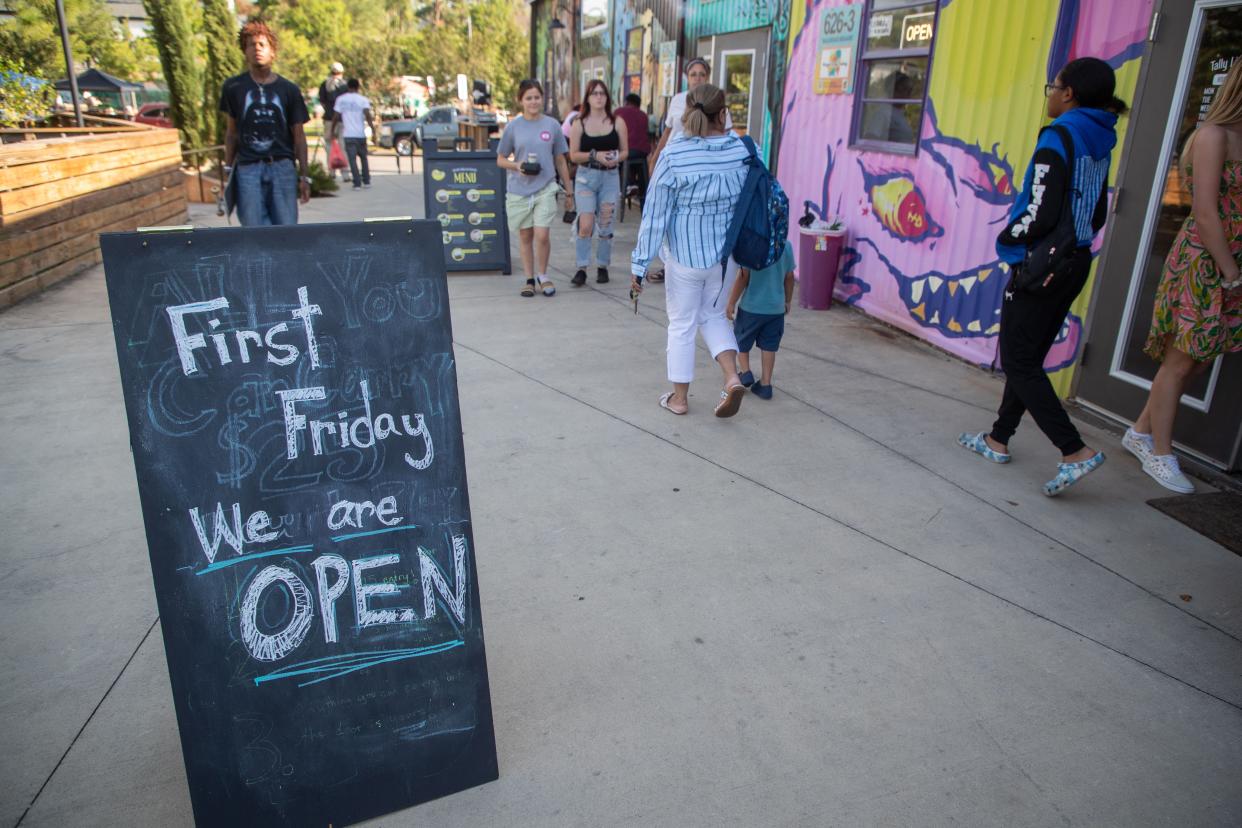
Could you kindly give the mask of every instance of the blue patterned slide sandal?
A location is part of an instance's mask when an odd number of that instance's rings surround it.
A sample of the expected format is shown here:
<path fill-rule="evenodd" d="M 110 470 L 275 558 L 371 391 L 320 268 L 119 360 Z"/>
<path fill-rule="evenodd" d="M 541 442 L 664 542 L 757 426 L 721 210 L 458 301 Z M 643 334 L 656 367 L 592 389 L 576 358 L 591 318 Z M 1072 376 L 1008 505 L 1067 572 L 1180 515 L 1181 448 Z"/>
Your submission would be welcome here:
<path fill-rule="evenodd" d="M 1005 464 L 1011 461 L 1011 454 L 997 452 L 988 446 L 986 440 L 986 432 L 980 432 L 976 434 L 964 433 L 960 434 L 957 441 L 960 445 L 992 462 L 999 464 Z"/>
<path fill-rule="evenodd" d="M 1088 474 L 1103 465 L 1106 459 L 1102 452 L 1098 452 L 1086 460 L 1074 463 L 1059 463 L 1057 476 L 1046 483 L 1043 488 L 1043 493 L 1050 497 L 1056 496 L 1077 483 Z"/>

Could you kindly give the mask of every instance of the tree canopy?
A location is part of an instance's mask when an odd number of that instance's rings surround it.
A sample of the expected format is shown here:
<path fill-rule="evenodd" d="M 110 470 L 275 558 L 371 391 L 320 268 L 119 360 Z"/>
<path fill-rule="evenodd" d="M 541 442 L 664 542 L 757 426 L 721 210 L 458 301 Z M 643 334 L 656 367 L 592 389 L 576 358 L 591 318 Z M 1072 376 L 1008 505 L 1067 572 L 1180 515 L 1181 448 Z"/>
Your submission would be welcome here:
<path fill-rule="evenodd" d="M 492 83 L 498 102 L 513 102 L 517 83 L 525 74 L 529 51 L 527 36 L 528 6 L 524 0 L 436 0 L 413 3 L 403 0 L 300 0 L 295 4 L 272 0 L 263 0 L 255 7 L 276 29 L 280 42 L 278 70 L 306 89 L 316 88 L 326 76 L 329 64 L 340 60 L 350 77 L 359 77 L 371 94 L 382 97 L 394 75 L 434 76 L 442 98 L 452 94 L 457 73 Z"/>
<path fill-rule="evenodd" d="M 332 61 L 342 62 L 347 76 L 360 78 L 371 96 L 384 103 L 394 92 L 395 75 L 434 77 L 440 101 L 453 96 L 457 74 L 492 83 L 496 104 L 515 107 L 516 84 L 527 73 L 529 7 L 524 0 L 238 0 L 236 12 L 245 18 L 266 20 L 279 36 L 277 71 L 311 94 L 327 75 Z M 135 37 L 112 14 L 103 0 L 63 0 L 78 72 L 92 66 L 132 82 L 161 81 L 176 89 L 182 130 L 189 142 L 214 141 L 220 130 L 214 112 L 223 78 L 242 70 L 243 60 L 236 38 L 239 23 L 221 0 L 144 0 L 152 28 L 146 37 Z M 20 0 L 12 17 L 0 22 L 0 53 L 32 75 L 50 80 L 66 76 L 53 0 Z"/>
<path fill-rule="evenodd" d="M 79 73 L 91 65 L 124 79 L 139 82 L 159 79 L 162 75 L 154 44 L 145 38 L 135 38 L 112 16 L 103 0 L 63 0 L 74 60 Z M 56 80 L 66 75 L 54 0 L 24 0 L 16 4 L 14 17 L 0 24 L 0 54 L 25 66 L 27 71 L 45 79 Z"/>

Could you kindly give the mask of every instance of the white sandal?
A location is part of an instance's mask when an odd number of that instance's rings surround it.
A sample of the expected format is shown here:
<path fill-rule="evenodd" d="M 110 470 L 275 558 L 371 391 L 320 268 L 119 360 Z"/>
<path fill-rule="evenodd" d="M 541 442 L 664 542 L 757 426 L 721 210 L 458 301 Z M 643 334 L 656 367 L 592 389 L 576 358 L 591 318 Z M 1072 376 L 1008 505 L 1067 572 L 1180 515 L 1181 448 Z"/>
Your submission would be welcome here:
<path fill-rule="evenodd" d="M 746 390 L 743 385 L 739 384 L 728 387 L 730 388 L 721 392 L 721 400 L 717 405 L 715 409 L 715 416 L 719 418 L 728 418 L 733 416 L 739 411 L 742 399 Z"/>
<path fill-rule="evenodd" d="M 669 404 L 670 399 L 674 396 L 675 392 L 669 392 L 663 393 L 659 399 L 659 405 L 666 410 L 673 414 L 678 416 L 685 415 L 688 411 L 678 411 L 672 408 Z"/>

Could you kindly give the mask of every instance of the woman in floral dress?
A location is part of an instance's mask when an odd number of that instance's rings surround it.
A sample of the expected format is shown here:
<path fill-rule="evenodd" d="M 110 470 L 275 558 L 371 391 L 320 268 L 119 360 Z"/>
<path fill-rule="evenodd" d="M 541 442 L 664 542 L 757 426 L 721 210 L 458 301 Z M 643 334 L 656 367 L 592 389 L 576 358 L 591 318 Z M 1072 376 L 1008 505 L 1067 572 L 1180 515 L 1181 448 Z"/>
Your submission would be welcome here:
<path fill-rule="evenodd" d="M 1156 296 L 1152 325 L 1144 350 L 1149 356 L 1161 362 L 1142 412 L 1121 443 L 1143 462 L 1143 470 L 1164 487 L 1179 493 L 1193 493 L 1194 486 L 1182 473 L 1171 445 L 1175 415 L 1187 382 L 1210 367 L 1214 359 L 1223 354 L 1242 350 L 1242 285 L 1237 258 L 1242 255 L 1242 62 L 1233 66 L 1201 125 L 1188 141 L 1182 156 L 1192 197 L 1192 210 L 1170 249 Z"/>

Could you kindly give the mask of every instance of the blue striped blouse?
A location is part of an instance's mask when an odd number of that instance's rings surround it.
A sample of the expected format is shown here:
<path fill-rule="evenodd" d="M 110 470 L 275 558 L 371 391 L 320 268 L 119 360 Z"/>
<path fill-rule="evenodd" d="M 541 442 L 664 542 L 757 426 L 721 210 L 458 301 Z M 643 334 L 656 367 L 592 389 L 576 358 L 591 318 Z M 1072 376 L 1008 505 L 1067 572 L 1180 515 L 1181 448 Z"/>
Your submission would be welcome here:
<path fill-rule="evenodd" d="M 673 259 L 685 267 L 706 268 L 719 264 L 727 230 L 746 178 L 747 168 L 744 163 L 750 154 L 736 134 L 706 138 L 684 137 L 670 142 L 658 158 L 645 204 L 637 244 L 630 259 L 634 276 L 645 276 L 648 265 L 666 240 Z"/>

